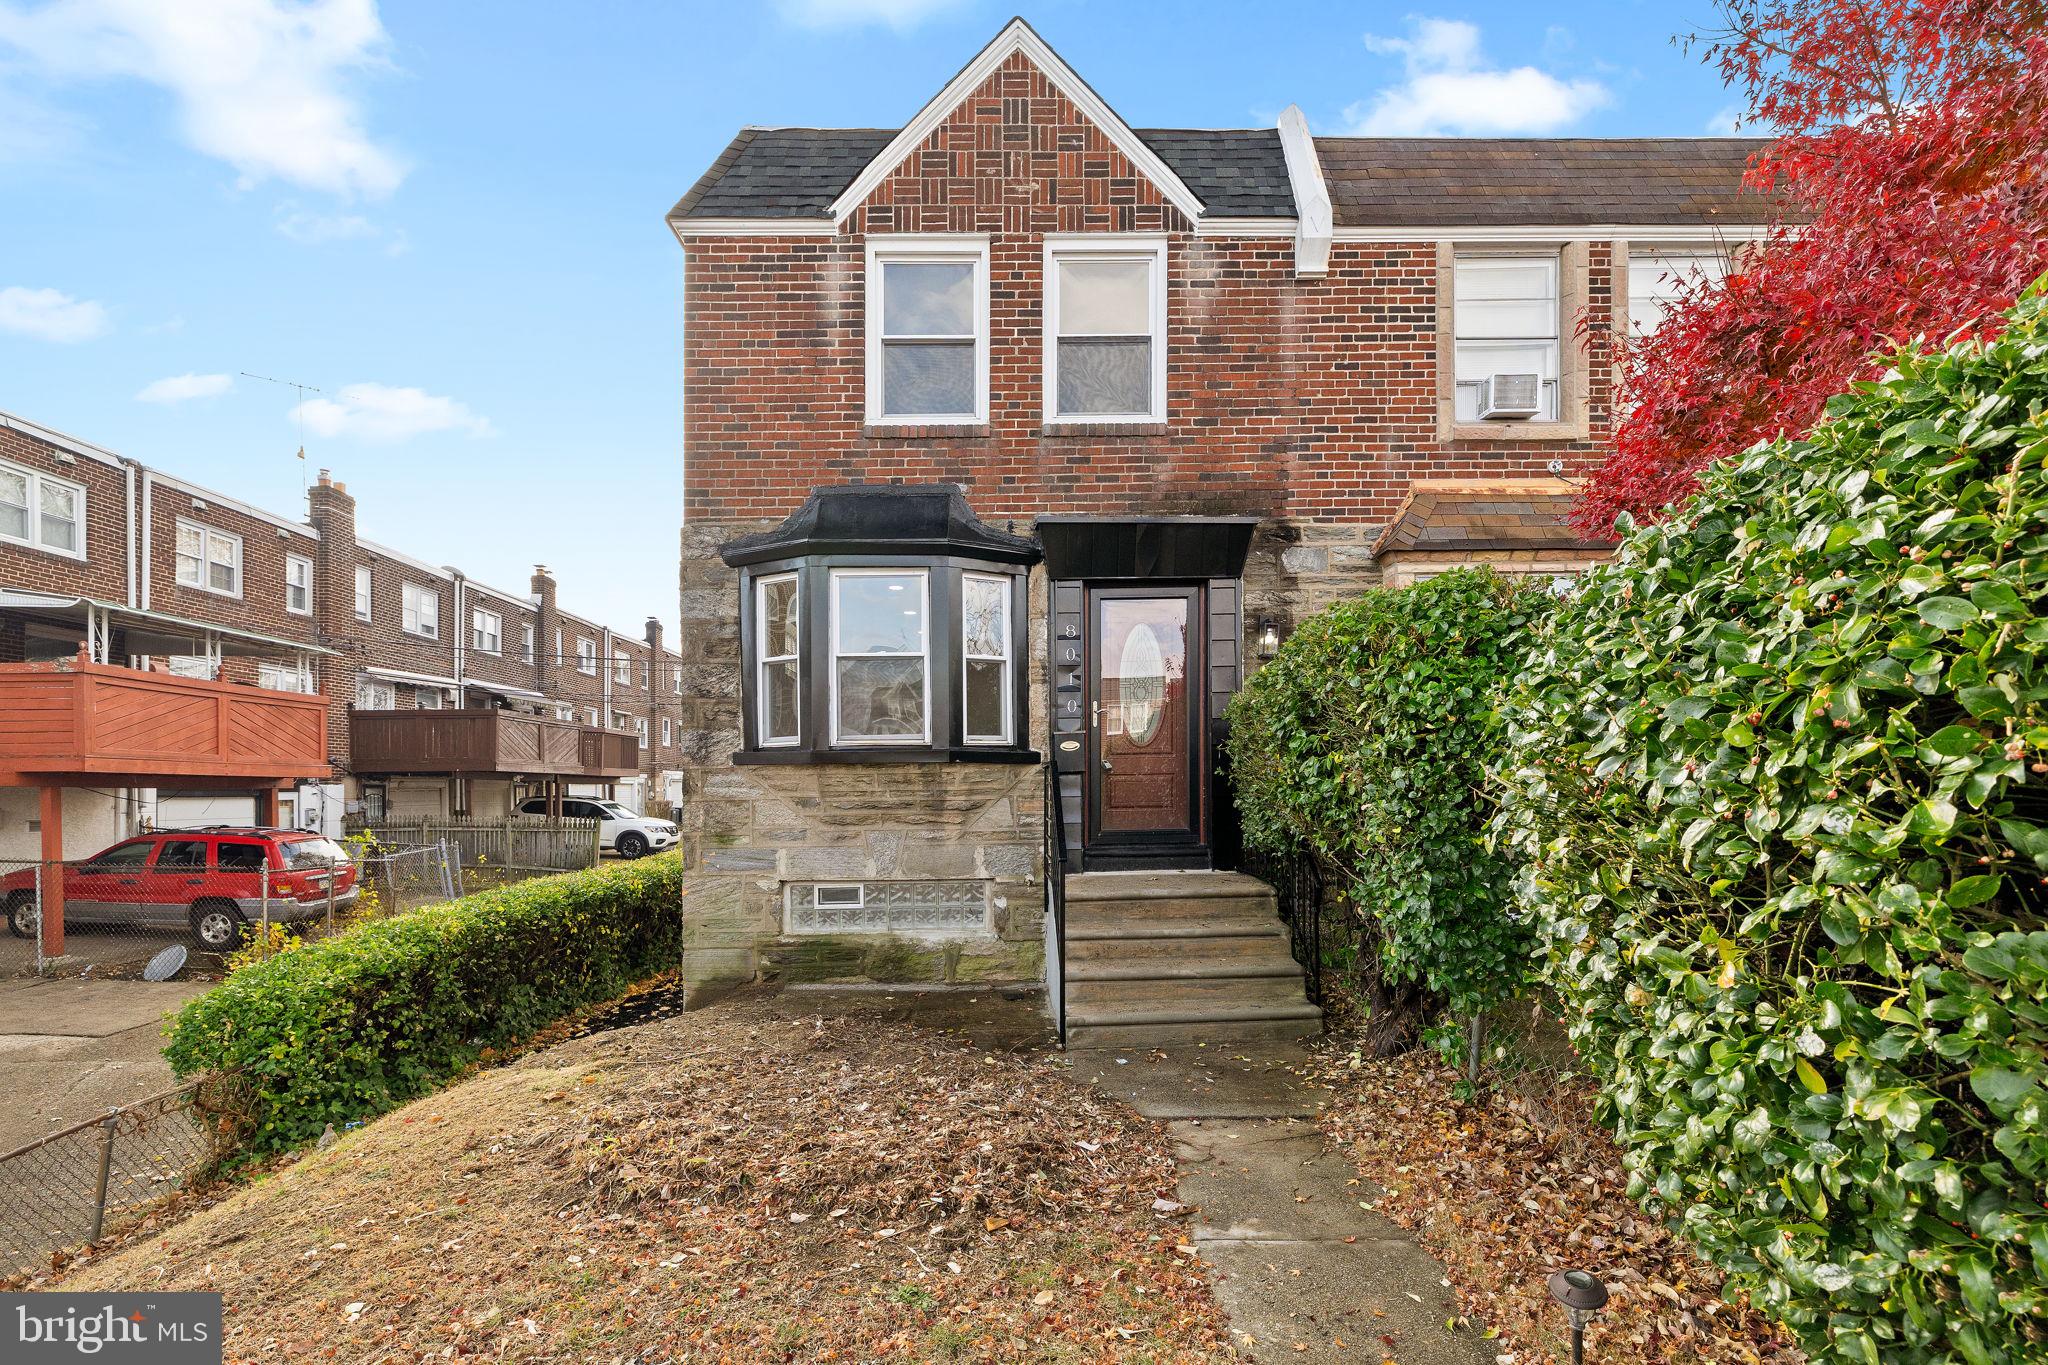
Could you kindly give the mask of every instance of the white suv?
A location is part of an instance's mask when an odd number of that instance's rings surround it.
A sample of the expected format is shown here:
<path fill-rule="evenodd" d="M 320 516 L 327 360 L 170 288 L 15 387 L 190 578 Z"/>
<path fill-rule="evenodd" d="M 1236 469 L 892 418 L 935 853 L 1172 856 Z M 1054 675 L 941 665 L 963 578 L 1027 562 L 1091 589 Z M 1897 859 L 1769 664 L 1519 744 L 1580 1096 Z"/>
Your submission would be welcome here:
<path fill-rule="evenodd" d="M 562 800 L 562 815 L 570 819 L 598 819 L 600 848 L 616 851 L 622 857 L 631 859 L 664 849 L 675 843 L 679 828 L 671 822 L 645 817 L 614 801 L 569 797 Z M 545 797 L 524 801 L 518 809 L 525 815 L 547 815 L 548 809 Z"/>

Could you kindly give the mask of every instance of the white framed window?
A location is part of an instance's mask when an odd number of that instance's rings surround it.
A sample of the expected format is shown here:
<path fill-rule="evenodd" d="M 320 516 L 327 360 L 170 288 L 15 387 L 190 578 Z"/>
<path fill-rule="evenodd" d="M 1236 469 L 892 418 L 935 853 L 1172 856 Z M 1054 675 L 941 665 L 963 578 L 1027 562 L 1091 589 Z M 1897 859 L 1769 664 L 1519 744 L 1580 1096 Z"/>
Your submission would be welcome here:
<path fill-rule="evenodd" d="M 440 598 L 437 590 L 415 583 L 407 582 L 402 585 L 402 629 L 407 633 L 431 639 L 438 639 L 438 625 Z"/>
<path fill-rule="evenodd" d="M 373 583 L 372 570 L 369 565 L 357 565 L 354 569 L 354 615 L 359 621 L 368 622 L 372 620 L 373 610 Z"/>
<path fill-rule="evenodd" d="M 758 744 L 765 747 L 791 746 L 799 742 L 801 726 L 800 681 L 800 599 L 798 574 L 786 573 L 755 579 L 755 617 L 754 626 Z"/>
<path fill-rule="evenodd" d="M 651 690 L 651 662 L 643 660 L 640 667 L 640 687 L 644 690 Z"/>
<path fill-rule="evenodd" d="M 643 745 L 649 740 L 649 723 L 645 717 L 638 717 L 633 719 L 632 724 L 633 729 Z"/>
<path fill-rule="evenodd" d="M 666 748 L 673 745 L 673 722 L 671 717 L 663 716 L 660 723 L 661 745 Z"/>
<path fill-rule="evenodd" d="M 285 692 L 308 693 L 312 692 L 311 679 L 304 670 L 296 666 L 267 662 L 258 662 L 258 686 L 265 689 Z"/>
<path fill-rule="evenodd" d="M 1455 421 L 1480 421 L 1480 393 L 1490 376 L 1498 374 L 1535 374 L 1540 378 L 1538 422 L 1559 420 L 1560 363 L 1560 255 L 1552 251 L 1540 254 L 1460 254 L 1455 257 L 1453 288 Z"/>
<path fill-rule="evenodd" d="M 228 596 L 241 596 L 243 545 L 241 537 L 179 518 L 176 522 L 176 581 L 181 585 Z"/>
<path fill-rule="evenodd" d="M 868 238 L 866 293 L 866 412 L 870 424 L 977 424 L 987 421 L 989 352 L 989 248 L 986 236 L 892 236 Z"/>
<path fill-rule="evenodd" d="M 472 610 L 472 649 L 477 652 L 493 655 L 500 655 L 502 646 L 502 619 L 499 613 L 478 608 Z"/>
<path fill-rule="evenodd" d="M 391 683 L 376 679 L 360 678 L 357 685 L 356 708 L 367 710 L 396 710 L 396 698 L 395 689 Z"/>
<path fill-rule="evenodd" d="M 556 718 L 562 721 L 573 723 L 577 718 L 577 713 L 573 707 L 556 707 Z"/>
<path fill-rule="evenodd" d="M 1011 663 L 1011 579 L 1007 576 L 968 573 L 962 576 L 962 618 L 961 639 L 963 662 L 962 693 L 963 736 L 967 744 L 1010 744 L 1014 733 Z"/>
<path fill-rule="evenodd" d="M 172 655 L 167 658 L 167 671 L 173 676 L 205 680 L 214 680 L 219 676 L 215 660 L 205 655 Z"/>
<path fill-rule="evenodd" d="M 577 668 L 578 672 L 592 676 L 597 675 L 597 646 L 594 640 L 584 637 L 578 637 L 576 644 Z"/>
<path fill-rule="evenodd" d="M 1696 279 L 1711 284 L 1719 282 L 1727 273 L 1730 265 L 1724 252 L 1703 248 L 1631 249 L 1628 262 L 1628 329 L 1630 336 L 1646 336 L 1656 331 L 1685 284 Z"/>
<path fill-rule="evenodd" d="M 864 884 L 851 884 L 817 884 L 812 889 L 812 904 L 815 909 L 864 909 Z"/>
<path fill-rule="evenodd" d="M 680 666 L 672 667 L 672 690 L 675 695 L 681 695 L 683 691 L 683 672 Z"/>
<path fill-rule="evenodd" d="M 832 569 L 829 580 L 831 660 L 830 694 L 831 742 L 836 745 L 930 744 L 929 577 L 925 569 Z"/>
<path fill-rule="evenodd" d="M 587 710 L 587 723 L 591 726 L 595 727 L 599 726 L 600 722 L 599 711 L 593 707 Z"/>
<path fill-rule="evenodd" d="M 416 709 L 444 709 L 444 698 L 441 688 L 417 688 L 415 694 Z"/>
<path fill-rule="evenodd" d="M 632 681 L 632 661 L 629 655 L 621 653 L 614 656 L 613 663 L 613 672 L 614 682 L 619 685 L 630 686 Z"/>
<path fill-rule="evenodd" d="M 312 597 L 313 561 L 306 557 L 288 554 L 286 558 L 286 610 L 294 614 L 309 615 L 313 612 Z"/>
<path fill-rule="evenodd" d="M 528 664 L 533 664 L 536 660 L 536 627 L 532 622 L 522 624 L 522 633 L 521 656 L 523 661 Z"/>
<path fill-rule="evenodd" d="M 0 463 L 0 540 L 75 558 L 85 559 L 85 523 L 86 491 L 82 486 L 9 463 Z"/>
<path fill-rule="evenodd" d="M 1044 416 L 1048 422 L 1101 422 L 1165 420 L 1167 243 L 1161 237 L 1048 237 L 1045 248 Z"/>

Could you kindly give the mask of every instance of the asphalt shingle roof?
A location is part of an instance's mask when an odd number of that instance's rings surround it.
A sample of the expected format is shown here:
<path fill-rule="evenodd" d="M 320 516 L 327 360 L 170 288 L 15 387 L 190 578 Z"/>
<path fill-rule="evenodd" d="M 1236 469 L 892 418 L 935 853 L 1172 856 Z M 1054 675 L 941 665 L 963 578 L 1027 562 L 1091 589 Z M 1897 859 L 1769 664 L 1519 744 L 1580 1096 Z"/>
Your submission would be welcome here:
<path fill-rule="evenodd" d="M 1741 190 L 1747 160 L 1764 142 L 1745 138 L 1607 139 L 1325 138 L 1314 139 L 1339 226 L 1386 227 L 1618 224 L 1765 224 L 1780 206 L 1771 197 Z"/>
<path fill-rule="evenodd" d="M 897 135 L 894 129 L 750 128 L 743 130 L 673 209 L 670 218 L 823 218 L 836 198 Z M 1139 130 L 1139 134 L 1203 202 L 1209 212 L 1224 216 L 1294 216 L 1283 151 L 1276 130 L 1172 130 Z"/>

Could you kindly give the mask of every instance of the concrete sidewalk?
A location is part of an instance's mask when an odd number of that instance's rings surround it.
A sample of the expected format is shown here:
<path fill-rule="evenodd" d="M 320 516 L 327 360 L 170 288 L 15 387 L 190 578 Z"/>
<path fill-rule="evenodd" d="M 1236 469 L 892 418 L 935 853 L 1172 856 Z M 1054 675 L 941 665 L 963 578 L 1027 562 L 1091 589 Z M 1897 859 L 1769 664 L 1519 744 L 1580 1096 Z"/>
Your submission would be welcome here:
<path fill-rule="evenodd" d="M 107 1109 L 171 1088 L 175 1080 L 160 1054 L 162 1018 L 209 987 L 209 983 L 24 979 L 0 982 L 0 1092 L 13 1101 L 0 1109 L 0 1152 L 8 1151 L 70 1124 L 104 1114 Z"/>
<path fill-rule="evenodd" d="M 1340 1155 L 1327 1154 L 1314 1120 L 1325 1094 L 1301 1078 L 1306 1055 L 1298 1046 L 1221 1043 L 1199 1048 L 1076 1051 L 1069 1054 L 1076 1076 L 1152 1118 L 1165 1120 L 1183 1169 L 1178 1198 L 1195 1209 L 1188 1228 L 1231 1323 L 1233 1341 L 1244 1358 L 1271 1362 L 1400 1360 L 1405 1365 L 1493 1365 L 1495 1351 L 1475 1333 L 1446 1328 L 1458 1311 L 1441 1267 L 1400 1227 L 1368 1209 L 1378 1195 Z"/>

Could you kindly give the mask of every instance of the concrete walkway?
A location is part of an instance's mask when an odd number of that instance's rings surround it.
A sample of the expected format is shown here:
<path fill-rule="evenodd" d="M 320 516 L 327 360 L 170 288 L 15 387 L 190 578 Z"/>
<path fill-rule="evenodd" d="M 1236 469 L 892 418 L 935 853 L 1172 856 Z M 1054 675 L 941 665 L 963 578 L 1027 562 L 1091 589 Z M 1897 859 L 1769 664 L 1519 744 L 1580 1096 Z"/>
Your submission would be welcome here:
<path fill-rule="evenodd" d="M 1399 1362 L 1403 1365 L 1494 1365 L 1495 1351 L 1477 1333 L 1450 1331 L 1445 1324 L 1457 1311 L 1442 1269 L 1403 1229 L 1365 1207 L 1378 1197 L 1342 1156 L 1326 1154 L 1314 1119 L 1325 1093 L 1300 1078 L 1305 1054 L 1293 1045 L 1216 1044 L 1205 1048 L 1098 1050 L 1069 1053 L 1076 1076 L 1167 1125 L 1183 1169 L 1178 1198 L 1195 1209 L 1188 1231 L 1208 1270 L 1241 1355 L 1255 1361 Z"/>
<path fill-rule="evenodd" d="M 11 1101 L 0 1109 L 0 1152 L 7 1152 L 67 1125 L 104 1114 L 107 1109 L 168 1089 L 175 1081 L 161 1054 L 161 1022 L 167 1013 L 210 988 L 208 983 L 23 979 L 0 982 L 0 1093 Z"/>

